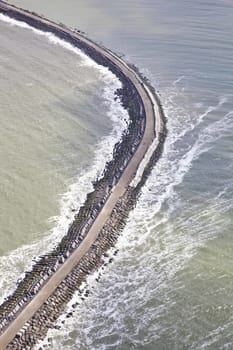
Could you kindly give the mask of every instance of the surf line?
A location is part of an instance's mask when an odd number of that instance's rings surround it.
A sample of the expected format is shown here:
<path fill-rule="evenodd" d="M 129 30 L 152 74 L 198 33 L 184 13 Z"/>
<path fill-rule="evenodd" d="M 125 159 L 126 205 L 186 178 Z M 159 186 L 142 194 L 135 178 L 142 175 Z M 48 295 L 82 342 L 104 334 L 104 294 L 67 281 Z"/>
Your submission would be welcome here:
<path fill-rule="evenodd" d="M 103 262 L 103 256 L 115 243 L 126 222 L 129 213 L 135 205 L 141 189 L 155 164 L 161 155 L 166 134 L 166 120 L 157 94 L 141 74 L 111 51 L 87 38 L 78 31 L 74 31 L 61 24 L 58 24 L 36 14 L 0 1 L 0 13 L 44 32 L 48 32 L 80 49 L 98 64 L 106 67 L 121 80 L 122 87 L 116 91 L 123 106 L 128 112 L 130 121 L 127 129 L 123 134 L 120 142 L 115 145 L 112 161 L 107 163 L 102 177 L 94 182 L 94 191 L 88 194 L 85 202 L 77 214 L 67 233 L 53 251 L 39 258 L 30 272 L 25 272 L 25 278 L 17 285 L 15 290 L 0 307 L 0 349 L 30 349 L 41 339 L 45 337 L 49 328 L 53 327 L 57 319 L 64 311 L 66 305 L 89 274 L 97 269 Z"/>

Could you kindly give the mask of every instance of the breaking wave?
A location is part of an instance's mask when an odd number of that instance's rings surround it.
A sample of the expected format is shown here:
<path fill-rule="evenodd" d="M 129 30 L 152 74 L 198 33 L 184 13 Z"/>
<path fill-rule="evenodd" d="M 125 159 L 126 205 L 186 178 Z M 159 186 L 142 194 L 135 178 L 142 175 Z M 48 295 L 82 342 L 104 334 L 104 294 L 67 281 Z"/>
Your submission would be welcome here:
<path fill-rule="evenodd" d="M 46 33 L 31 27 L 27 24 L 10 18 L 4 15 L 0 14 L 0 20 L 11 25 L 30 30 L 39 35 L 44 36 L 53 44 L 59 45 L 77 55 L 81 58 L 85 65 L 89 65 L 98 70 L 105 85 L 104 92 L 102 97 L 108 110 L 107 114 L 113 125 L 111 133 L 107 137 L 103 137 L 96 146 L 94 158 L 90 167 L 77 174 L 77 180 L 71 184 L 64 195 L 62 195 L 60 202 L 60 216 L 49 218 L 54 224 L 54 228 L 45 234 L 42 240 L 36 241 L 32 244 L 23 246 L 11 252 L 5 256 L 0 257 L 0 302 L 14 289 L 17 279 L 22 277 L 26 269 L 30 269 L 32 265 L 32 260 L 49 251 L 57 244 L 67 231 L 69 226 L 72 222 L 76 213 L 86 198 L 86 194 L 90 192 L 93 188 L 92 183 L 97 177 L 101 176 L 107 162 L 111 160 L 114 146 L 121 138 L 123 131 L 127 128 L 129 119 L 127 111 L 123 108 L 119 100 L 116 98 L 115 91 L 121 87 L 121 82 L 106 68 L 98 65 L 78 49 L 74 47 L 70 44 L 50 33 Z"/>
<path fill-rule="evenodd" d="M 207 121 L 213 112 L 218 112 L 227 101 L 227 96 L 220 97 L 216 105 L 206 107 L 198 114 L 190 114 L 177 103 L 177 95 L 181 99 L 183 92 L 177 86 L 183 77 L 174 82 L 171 90 L 162 92 L 162 100 L 168 121 L 168 135 L 165 145 L 165 150 L 142 190 L 142 194 L 135 209 L 131 213 L 127 224 L 115 248 L 120 251 L 114 259 L 114 266 L 109 265 L 102 276 L 102 270 L 98 272 L 102 277 L 98 285 L 98 274 L 91 277 L 87 285 L 82 286 L 83 290 L 87 289 L 91 290 L 91 294 L 86 300 L 82 301 L 79 291 L 67 307 L 67 313 L 72 313 L 73 317 L 66 318 L 65 314 L 58 320 L 59 330 L 50 330 L 47 339 L 39 345 L 53 349 L 61 348 L 67 350 L 84 347 L 90 349 L 101 350 L 116 348 L 123 349 L 126 344 L 139 348 L 154 343 L 163 332 L 162 320 L 163 313 L 167 312 L 172 305 L 168 301 L 174 277 L 193 255 L 196 247 L 203 245 L 206 240 L 217 234 L 216 221 L 220 221 L 225 209 L 219 192 L 215 199 L 215 205 L 206 204 L 206 210 L 197 206 L 193 210 L 190 220 L 186 220 L 189 214 L 176 218 L 179 211 L 179 199 L 177 193 L 177 189 L 191 169 L 194 163 L 204 153 L 210 151 L 217 141 L 228 134 L 233 127 L 233 112 L 226 113 L 221 120 Z M 71 307 L 78 302 L 79 306 L 76 311 Z M 184 142 L 186 137 L 193 141 L 188 143 Z M 184 233 L 191 231 L 191 226 L 194 233 L 189 235 Z M 182 141 L 182 148 L 176 145 Z M 141 322 L 135 322 L 139 317 Z M 211 221 L 212 216 L 216 220 Z"/>
<path fill-rule="evenodd" d="M 91 292 L 90 297 L 83 301 L 78 294 L 67 307 L 69 313 L 74 303 L 80 303 L 78 309 L 72 311 L 73 317 L 62 316 L 58 323 L 63 327 L 57 331 L 50 330 L 47 339 L 52 336 L 52 342 L 48 344 L 48 348 L 68 350 L 80 348 L 102 350 L 133 348 L 163 348 L 179 342 L 179 336 L 184 334 L 184 329 L 189 319 L 182 316 L 183 306 L 182 293 L 184 289 L 185 278 L 179 280 L 177 276 L 186 272 L 182 271 L 195 254 L 197 247 L 203 246 L 221 232 L 223 226 L 231 225 L 227 209 L 233 207 L 232 198 L 226 200 L 225 195 L 230 190 L 227 186 L 216 193 L 209 200 L 204 195 L 198 203 L 190 196 L 188 206 L 180 195 L 179 190 L 186 178 L 193 169 L 195 164 L 206 152 L 210 152 L 220 140 L 232 134 L 233 122 L 233 111 L 222 112 L 222 106 L 228 103 L 228 96 L 219 96 L 218 102 L 206 106 L 198 101 L 191 107 L 186 99 L 185 89 L 182 85 L 187 78 L 183 75 L 175 80 L 168 89 L 161 90 L 162 101 L 168 121 L 168 135 L 162 156 L 150 175 L 135 209 L 131 213 L 126 227 L 117 244 L 118 254 L 115 258 L 114 266 L 108 265 L 98 285 L 98 274 L 92 275 L 87 286 L 83 285 L 81 289 L 90 288 Z M 116 133 L 100 142 L 101 148 L 96 154 L 95 164 L 91 166 L 88 173 L 79 174 L 79 182 L 72 185 L 61 200 L 61 215 L 56 219 L 57 225 L 45 238 L 42 242 L 37 242 L 33 245 L 20 248 L 6 257 L 0 259 L 0 265 L 2 289 L 6 288 L 6 294 L 11 290 L 20 273 L 31 263 L 31 257 L 41 254 L 52 246 L 63 235 L 72 219 L 71 208 L 79 206 L 91 188 L 91 182 L 96 173 L 103 171 L 105 156 L 111 157 L 111 148 L 126 125 L 119 126 L 119 119 L 111 107 L 111 116 L 114 120 Z M 194 342 L 192 348 L 203 348 L 213 345 L 213 337 L 220 337 L 222 328 L 216 327 L 215 331 L 208 331 L 205 337 Z M 64 45 L 53 38 L 47 37 L 53 44 Z M 111 106 L 116 103 L 111 92 L 110 102 Z M 229 318 L 229 331 L 232 324 L 232 318 Z M 182 338 L 182 347 L 187 339 Z M 103 157 L 102 152 L 107 150 L 107 154 Z M 107 74 L 108 78 L 111 83 L 112 78 Z M 125 119 L 125 111 L 121 116 Z M 187 309 L 193 311 L 190 305 Z M 173 307 L 177 307 L 174 313 Z"/>

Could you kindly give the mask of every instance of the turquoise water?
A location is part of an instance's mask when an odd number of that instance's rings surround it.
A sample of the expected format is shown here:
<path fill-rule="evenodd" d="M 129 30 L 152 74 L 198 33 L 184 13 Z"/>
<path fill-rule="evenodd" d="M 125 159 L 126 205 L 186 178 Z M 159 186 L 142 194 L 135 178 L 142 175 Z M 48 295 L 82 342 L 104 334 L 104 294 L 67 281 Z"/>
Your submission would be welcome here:
<path fill-rule="evenodd" d="M 148 1 L 65 1 L 49 2 L 42 0 L 14 0 L 15 4 L 34 10 L 56 20 L 85 31 L 93 38 L 119 53 L 124 53 L 126 59 L 140 67 L 159 91 L 167 115 L 169 132 L 164 153 L 143 190 L 142 195 L 118 243 L 119 252 L 113 263 L 106 269 L 98 284 L 94 278 L 88 283 L 92 293 L 58 331 L 51 331 L 52 340 L 49 349 L 160 349 L 233 349 L 232 325 L 233 321 L 232 283 L 232 229 L 233 187 L 232 183 L 233 115 L 232 86 L 233 57 L 232 20 L 232 1 Z M 47 142 L 41 142 L 40 152 L 34 148 L 35 155 L 26 158 L 25 162 L 36 157 L 42 164 L 36 172 L 38 177 L 43 177 L 43 168 L 52 178 L 44 177 L 41 188 L 32 186 L 34 176 L 25 168 L 24 175 L 31 187 L 30 193 L 45 193 L 43 205 L 50 209 L 39 214 L 32 227 L 22 217 L 17 239 L 8 243 L 2 253 L 1 279 L 6 291 L 11 288 L 19 270 L 23 271 L 32 256 L 45 249 L 45 245 L 63 233 L 64 213 L 69 214 L 69 207 L 80 202 L 97 170 L 104 166 L 104 160 L 111 152 L 107 141 L 113 127 L 120 131 L 120 118 L 112 120 L 111 102 L 98 93 L 99 85 L 108 83 L 96 67 L 81 67 L 75 73 L 70 71 L 70 65 L 75 64 L 76 68 L 80 59 L 60 46 L 55 46 L 32 33 L 16 27 L 10 28 L 1 22 L 1 58 L 5 50 L 18 58 L 12 59 L 11 67 L 19 72 L 20 60 L 24 62 L 26 49 L 31 79 L 37 71 L 40 78 L 37 89 L 32 89 L 30 99 L 16 88 L 14 100 L 20 102 L 20 110 L 29 109 L 21 136 L 31 150 L 30 144 L 35 144 L 34 138 L 27 140 L 25 130 L 32 130 L 39 116 L 35 116 L 35 121 L 31 120 L 29 102 L 38 101 L 38 94 L 44 95 L 45 135 L 37 132 L 39 138 L 47 137 Z M 18 108 L 16 103 L 13 111 L 7 108 L 0 114 L 6 126 L 8 118 L 16 118 Z M 53 221 L 46 226 L 50 216 L 59 215 L 59 207 L 62 215 L 57 221 L 59 229 L 44 233 L 55 225 Z M 9 282 L 5 281 L 7 261 L 11 261 L 14 278 Z M 38 201 L 27 193 L 28 207 L 34 212 Z M 18 198 L 24 192 L 19 171 L 18 191 L 13 198 Z M 13 88 L 1 89 L 2 100 L 6 101 Z M 7 216 L 9 212 L 5 198 L 1 196 L 1 205 Z M 60 113 L 60 119 L 52 133 L 49 127 Z M 7 242 L 6 224 L 2 222 L 2 239 Z M 69 84 L 64 82 L 68 74 L 72 86 L 78 84 L 78 88 L 69 90 Z M 101 159 L 101 139 L 105 144 L 106 155 Z M 16 72 L 11 68 L 12 80 L 21 81 L 23 76 L 15 77 Z M 57 92 L 58 71 L 62 82 L 61 89 Z M 13 147 L 13 143 L 6 136 L 5 147 Z M 10 209 L 16 213 L 21 209 L 12 203 Z M 6 62 L 3 68 L 5 76 L 10 73 Z M 57 103 L 48 106 L 55 93 Z M 2 183 L 7 182 L 7 177 L 1 172 Z M 78 125 L 75 129 L 71 121 L 73 116 Z M 15 131 L 11 129 L 11 140 L 15 140 Z M 27 251 L 28 261 L 23 261 L 22 256 Z M 75 106 L 77 113 L 73 113 L 69 106 Z M 85 134 L 79 127 L 85 123 Z M 7 134 L 4 125 L 1 138 Z M 90 101 L 88 106 L 79 100 Z M 1 87 L 10 83 L 1 81 Z M 83 137 L 78 143 L 79 135 L 83 133 Z M 71 137 L 73 142 L 63 142 Z M 16 143 L 14 151 L 21 148 Z M 35 242 L 31 244 L 22 246 L 25 242 Z M 40 73 L 47 66 L 45 74 Z M 90 119 L 87 123 L 86 112 Z M 26 207 L 21 212 L 27 213 Z"/>

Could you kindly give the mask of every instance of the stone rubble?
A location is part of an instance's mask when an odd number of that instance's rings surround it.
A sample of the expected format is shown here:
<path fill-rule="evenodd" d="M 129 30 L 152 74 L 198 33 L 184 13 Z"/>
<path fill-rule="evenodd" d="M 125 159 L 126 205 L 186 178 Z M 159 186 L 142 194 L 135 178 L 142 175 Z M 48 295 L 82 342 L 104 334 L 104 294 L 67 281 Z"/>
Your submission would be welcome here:
<path fill-rule="evenodd" d="M 63 32 L 62 28 L 55 28 L 40 22 L 40 20 L 31 18 L 12 10 L 6 14 L 20 20 L 23 20 L 34 27 L 43 30 L 51 31 L 59 37 L 66 40 L 81 49 L 98 63 L 108 67 L 121 81 L 122 87 L 116 91 L 116 98 L 120 99 L 124 108 L 127 109 L 130 118 L 128 128 L 123 134 L 120 142 L 116 144 L 113 153 L 113 159 L 107 163 L 102 177 L 93 183 L 94 190 L 87 195 L 85 202 L 77 214 L 67 233 L 53 251 L 40 257 L 35 263 L 31 271 L 26 271 L 23 279 L 19 281 L 15 290 L 0 307 L 0 335 L 8 325 L 42 287 L 51 276 L 81 243 L 109 196 L 113 187 L 119 179 L 139 144 L 143 135 L 145 127 L 145 110 L 140 96 L 132 83 L 119 69 L 114 63 L 98 52 L 70 34 Z M 31 349 L 34 344 L 45 336 L 49 328 L 54 327 L 57 319 L 64 311 L 67 303 L 89 274 L 104 264 L 103 258 L 109 249 L 114 246 L 120 233 L 125 226 L 129 212 L 135 205 L 141 189 L 155 164 L 161 155 L 166 132 L 166 121 L 159 101 L 155 94 L 163 120 L 163 129 L 159 135 L 159 145 L 150 160 L 136 188 L 129 187 L 123 196 L 118 201 L 110 217 L 99 234 L 97 239 L 88 252 L 42 306 L 18 333 L 6 349 Z"/>

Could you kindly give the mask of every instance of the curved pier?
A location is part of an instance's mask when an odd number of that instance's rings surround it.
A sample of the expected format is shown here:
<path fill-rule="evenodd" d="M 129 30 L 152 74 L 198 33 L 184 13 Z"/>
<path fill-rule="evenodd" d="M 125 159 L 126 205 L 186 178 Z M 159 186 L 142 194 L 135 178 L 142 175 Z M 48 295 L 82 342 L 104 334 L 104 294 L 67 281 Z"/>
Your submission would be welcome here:
<path fill-rule="evenodd" d="M 166 135 L 165 120 L 161 106 L 157 96 L 138 73 L 113 53 L 76 32 L 34 14 L 0 1 L 0 12 L 19 21 L 23 21 L 40 30 L 51 32 L 81 49 L 99 64 L 106 66 L 121 80 L 122 88 L 117 92 L 124 106 L 128 111 L 130 118 L 130 123 L 127 132 L 123 134 L 121 142 L 115 146 L 113 161 L 107 164 L 103 177 L 94 183 L 94 191 L 87 195 L 87 200 L 76 217 L 67 234 L 55 250 L 48 255 L 40 258 L 39 262 L 34 266 L 32 271 L 26 274 L 25 278 L 0 308 L 0 349 L 30 349 L 39 339 L 43 338 L 48 330 L 64 310 L 65 306 L 87 275 L 102 264 L 102 256 L 115 242 L 126 221 L 128 213 L 134 206 L 141 188 L 146 180 L 151 169 L 161 154 L 164 140 Z"/>

